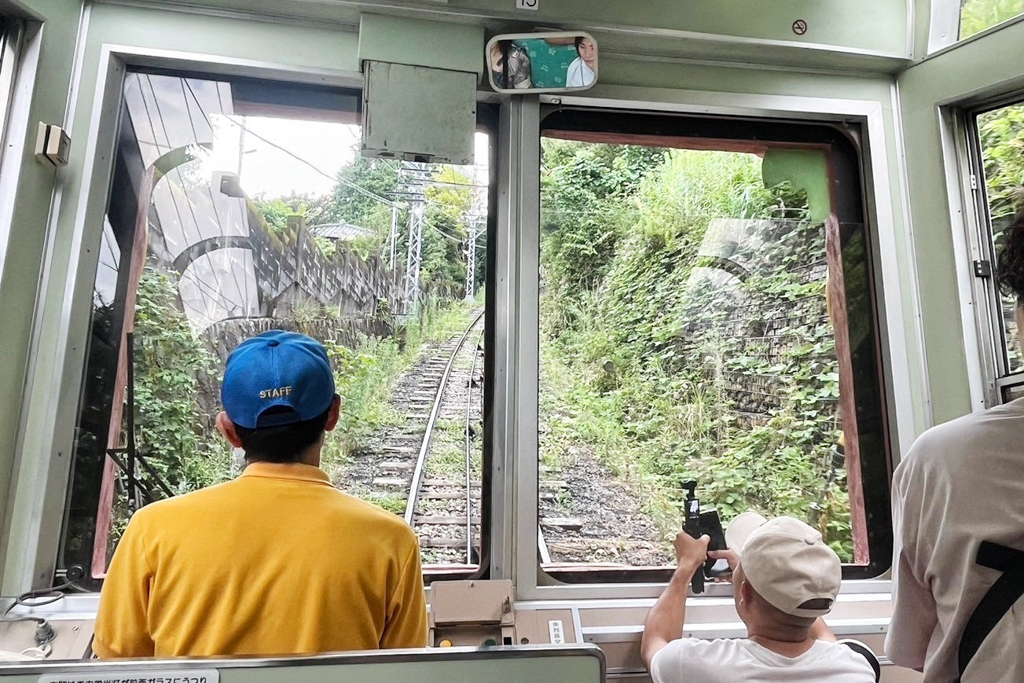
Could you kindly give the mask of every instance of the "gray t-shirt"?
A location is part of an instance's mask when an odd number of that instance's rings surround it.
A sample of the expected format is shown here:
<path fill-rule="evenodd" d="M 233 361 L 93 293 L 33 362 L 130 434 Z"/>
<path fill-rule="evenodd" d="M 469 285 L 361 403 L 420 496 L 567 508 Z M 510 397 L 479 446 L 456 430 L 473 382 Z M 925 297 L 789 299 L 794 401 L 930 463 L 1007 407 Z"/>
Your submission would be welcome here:
<path fill-rule="evenodd" d="M 875 683 L 874 670 L 865 658 L 844 645 L 817 640 L 807 652 L 792 658 L 778 654 L 748 639 L 727 640 L 721 639 L 711 641 L 685 638 L 673 641 L 656 653 L 651 664 L 651 675 L 654 683 L 812 683 Z"/>
<path fill-rule="evenodd" d="M 1024 551 L 1024 398 L 1002 406 L 969 415 L 933 428 L 920 437 L 894 472 L 892 498 L 894 535 L 893 586 L 894 611 L 885 646 L 888 657 L 901 666 L 924 670 L 926 682 L 948 682 L 958 678 L 958 650 L 965 626 L 985 594 L 1002 573 L 976 564 L 978 550 L 983 540 Z M 1024 650 L 1020 634 L 1024 632 L 1024 599 L 1005 615 L 981 646 L 964 676 L 965 683 L 1024 680 Z"/>

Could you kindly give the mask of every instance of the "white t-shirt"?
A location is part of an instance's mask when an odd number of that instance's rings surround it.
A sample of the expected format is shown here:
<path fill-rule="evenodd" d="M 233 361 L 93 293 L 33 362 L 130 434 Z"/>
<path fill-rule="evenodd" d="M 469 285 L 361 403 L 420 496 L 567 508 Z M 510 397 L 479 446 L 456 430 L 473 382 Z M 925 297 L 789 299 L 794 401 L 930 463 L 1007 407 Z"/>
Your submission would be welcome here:
<path fill-rule="evenodd" d="M 594 82 L 595 77 L 595 73 L 586 63 L 581 57 L 577 57 L 569 66 L 567 70 L 566 87 L 582 87 L 590 85 Z"/>
<path fill-rule="evenodd" d="M 866 658 L 844 645 L 817 640 L 807 652 L 792 658 L 778 654 L 748 639 L 727 640 L 721 639 L 711 641 L 685 638 L 673 641 L 656 653 L 651 663 L 651 675 L 654 683 L 812 683 L 875 683 L 874 671 Z"/>
<path fill-rule="evenodd" d="M 958 650 L 965 625 L 982 598 L 1002 573 L 976 564 L 978 549 L 983 540 L 1024 551 L 1024 398 L 983 412 L 975 413 L 933 428 L 920 437 L 894 472 L 892 501 L 894 532 L 893 588 L 894 613 L 886 640 L 886 653 L 896 664 L 925 671 L 925 682 L 948 682 L 958 677 Z M 1006 614 L 982 644 L 964 675 L 964 682 L 1024 681 L 1024 598 Z"/>

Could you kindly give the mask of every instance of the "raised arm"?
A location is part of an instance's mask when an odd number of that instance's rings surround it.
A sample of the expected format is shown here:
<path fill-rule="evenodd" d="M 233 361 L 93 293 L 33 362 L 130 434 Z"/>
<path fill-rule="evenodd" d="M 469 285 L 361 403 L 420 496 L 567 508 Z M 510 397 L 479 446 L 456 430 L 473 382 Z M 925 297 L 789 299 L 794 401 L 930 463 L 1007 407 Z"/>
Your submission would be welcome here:
<path fill-rule="evenodd" d="M 641 646 L 641 657 L 649 672 L 654 655 L 672 641 L 681 638 L 685 614 L 685 603 L 691 578 L 705 561 L 710 537 L 705 535 L 698 539 L 692 538 L 684 532 L 679 532 L 674 543 L 677 557 L 677 568 L 666 589 L 649 612 L 645 625 Z"/>

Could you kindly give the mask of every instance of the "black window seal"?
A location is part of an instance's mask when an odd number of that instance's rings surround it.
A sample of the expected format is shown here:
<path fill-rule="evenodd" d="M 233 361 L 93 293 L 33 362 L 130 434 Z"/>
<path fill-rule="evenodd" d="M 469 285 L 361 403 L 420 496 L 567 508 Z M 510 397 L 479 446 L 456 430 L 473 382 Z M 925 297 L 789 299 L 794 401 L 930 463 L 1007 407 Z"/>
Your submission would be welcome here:
<path fill-rule="evenodd" d="M 870 295 L 873 353 L 860 359 L 860 363 L 873 365 L 872 401 L 857 401 L 858 425 L 871 424 L 879 446 L 868 455 L 861 449 L 861 469 L 869 553 L 867 565 L 843 564 L 843 580 L 877 579 L 888 571 L 892 563 L 891 480 L 893 468 L 885 376 L 886 362 L 883 351 L 875 262 L 877 247 L 871 238 L 874 227 L 870 221 L 866 201 L 864 157 L 857 142 L 860 126 L 855 123 L 834 123 L 793 119 L 698 115 L 560 106 L 541 113 L 540 138 L 550 131 L 698 138 L 766 143 L 783 143 L 823 145 L 829 148 L 834 211 L 841 224 L 863 224 L 867 238 L 866 272 Z M 545 584 L 599 584 L 667 582 L 675 571 L 670 568 L 635 568 L 582 570 L 542 568 L 538 557 L 538 580 Z M 838 186 L 849 191 L 836 192 Z"/>
<path fill-rule="evenodd" d="M 492 487 L 492 466 L 494 374 L 495 297 L 496 251 L 489 247 L 485 253 L 485 288 L 483 445 L 481 513 L 480 562 L 479 567 L 462 570 L 445 570 L 424 572 L 424 582 L 427 586 L 435 581 L 489 579 L 491 571 L 490 562 L 492 508 L 490 492 Z M 223 75 L 210 72 L 145 67 L 129 68 L 129 73 L 160 75 L 208 80 L 232 84 L 237 83 L 266 88 L 268 93 L 287 92 L 290 98 L 310 92 L 315 102 L 325 94 L 353 96 L 355 104 L 351 112 L 357 114 L 362 111 L 360 89 L 337 86 L 322 86 L 279 80 Z M 489 135 L 488 200 L 486 226 L 486 244 L 495 245 L 498 226 L 498 150 L 499 106 L 478 101 L 477 106 L 477 132 L 483 132 Z M 58 554 L 57 577 L 64 577 L 72 566 L 81 563 L 69 563 L 65 555 L 75 477 L 74 460 L 66 494 Z M 83 587 L 100 591 L 104 580 L 88 578 L 79 583 Z M 87 362 L 82 369 L 80 402 L 84 400 L 88 366 Z M 112 175 L 108 189 L 108 203 L 115 190 Z M 98 500 L 98 489 L 87 502 L 91 504 Z M 111 119 L 120 131 L 121 125 L 120 116 Z M 83 408 L 80 404 L 76 420 L 76 425 Z"/>

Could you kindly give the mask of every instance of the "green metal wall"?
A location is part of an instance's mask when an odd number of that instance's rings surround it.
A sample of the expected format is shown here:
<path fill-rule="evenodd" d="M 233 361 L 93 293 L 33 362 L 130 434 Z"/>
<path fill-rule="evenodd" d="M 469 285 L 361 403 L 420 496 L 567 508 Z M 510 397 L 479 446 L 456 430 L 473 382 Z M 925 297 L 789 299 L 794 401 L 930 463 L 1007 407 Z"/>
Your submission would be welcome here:
<path fill-rule="evenodd" d="M 5 269 L 0 296 L 0 339 L 6 352 L 0 360 L 0 377 L 13 389 L 9 404 L 17 406 L 24 380 L 35 291 L 23 283 L 38 281 L 43 264 L 48 276 L 41 282 L 40 319 L 24 415 L 23 453 L 32 455 L 13 462 L 18 420 L 0 410 L 0 492 L 11 489 L 4 525 L 8 536 L 0 593 L 11 594 L 48 581 L 61 517 L 80 382 L 80 375 L 64 373 L 64 367 L 81 367 L 101 223 L 82 223 L 85 201 L 104 202 L 106 179 L 87 177 L 85 151 L 101 120 L 117 113 L 95 109 L 103 44 L 128 45 L 142 49 L 185 54 L 190 59 L 213 54 L 244 66 L 283 66 L 300 71 L 308 81 L 324 70 L 358 71 L 356 25 L 293 23 L 98 3 L 89 5 L 87 30 L 76 93 L 71 164 L 61 172 L 62 192 L 51 246 L 47 247 L 45 230 L 52 180 L 36 178 L 45 168 L 26 158 L 22 180 L 33 188 L 18 199 L 19 232 L 8 253 L 26 272 L 10 287 Z M 882 111 L 888 166 L 874 171 L 891 176 L 897 255 L 904 318 L 915 320 L 906 235 L 892 76 L 882 73 L 845 74 L 837 72 L 751 68 L 651 57 L 643 52 L 644 36 L 629 39 L 636 49 L 606 51 L 601 58 L 601 82 L 588 97 L 685 104 L 698 93 L 717 92 L 781 97 L 832 98 L 867 102 Z M 726 4 L 688 3 L 683 10 L 675 0 L 653 0 L 639 9 L 632 3 L 541 2 L 543 10 L 524 15 L 535 23 L 559 16 L 568 22 L 578 11 L 589 27 L 600 22 L 626 22 L 790 41 L 795 40 L 790 27 L 793 18 L 806 18 L 811 26 L 806 39 L 902 54 L 909 48 L 905 5 L 884 0 L 870 0 L 871 9 L 819 5 L 793 0 L 767 5 L 759 0 L 739 0 Z M 69 0 L 36 0 L 38 11 L 51 14 L 45 30 L 59 38 L 46 47 L 51 67 L 36 89 L 41 108 L 38 117 L 61 121 L 71 73 L 78 8 Z M 907 326 L 907 349 L 893 349 L 895 355 L 909 355 L 915 433 L 927 426 L 929 419 L 915 328 Z M 490 26 L 495 20 L 482 14 L 523 17 L 494 2 L 453 0 L 446 6 L 412 4 L 413 8 L 458 11 Z M 259 0 L 243 3 L 251 9 L 273 7 L 275 13 L 325 11 L 322 4 Z M 97 155 L 112 153 L 113 138 L 100 140 Z M 10 316 L 20 316 L 18 325 L 9 325 Z M 767 60 L 774 48 L 764 47 Z"/>
<path fill-rule="evenodd" d="M 0 370 L 0 387 L 4 396 L 0 418 L 0 510 L 10 510 L 7 485 L 14 467 L 22 403 L 21 398 L 26 376 L 38 284 L 41 277 L 51 199 L 67 179 L 51 165 L 37 161 L 33 156 L 38 121 L 64 126 L 81 10 L 80 3 L 69 0 L 28 0 L 24 6 L 42 21 L 29 22 L 27 33 L 26 66 L 35 73 L 35 82 L 44 86 L 33 88 L 20 167 L 3 168 L 3 174 L 17 174 L 18 180 L 14 206 L 0 208 L 0 221 L 10 220 L 10 230 L 4 242 L 4 231 L 0 230 Z M 21 131 L 8 131 L 11 138 Z"/>
<path fill-rule="evenodd" d="M 337 22 L 351 22 L 360 11 L 387 13 L 397 10 L 416 13 L 420 18 L 458 17 L 462 21 L 484 22 L 494 27 L 527 29 L 568 26 L 590 30 L 635 28 L 646 29 L 647 38 L 639 38 L 638 43 L 675 32 L 688 34 L 692 38 L 728 37 L 764 41 L 782 41 L 805 45 L 826 45 L 849 50 L 860 50 L 908 56 L 911 34 L 909 22 L 913 0 L 860 0 L 856 2 L 825 2 L 810 0 L 731 0 L 727 2 L 663 0 L 624 1 L 620 0 L 538 0 L 537 11 L 517 10 L 515 0 L 449 0 L 445 2 L 377 0 L 368 0 L 355 4 L 309 2 L 305 0 L 191 0 L 194 6 L 231 7 L 251 12 Z M 806 34 L 796 35 L 792 27 L 796 20 L 803 20 L 807 26 Z"/>
<path fill-rule="evenodd" d="M 951 193 L 959 193 L 959 187 L 947 187 L 947 168 L 956 175 L 956 159 L 943 154 L 943 137 L 951 134 L 940 117 L 940 107 L 975 98 L 989 97 L 1024 89 L 1024 22 L 1019 21 L 938 54 L 907 69 L 898 79 L 906 150 L 906 161 L 924 332 L 934 422 L 940 423 L 964 414 L 977 407 L 971 405 L 954 249 L 954 233 L 964 229 L 960 216 L 954 221 L 950 211 Z"/>
<path fill-rule="evenodd" d="M 61 171 L 63 190 L 52 240 L 44 255 L 46 218 L 51 199 L 48 189 L 42 198 L 29 193 L 18 199 L 25 241 L 13 255 L 28 272 L 11 287 L 4 281 L 3 296 L 15 299 L 1 313 L 25 319 L 26 329 L 5 348 L 20 355 L 4 353 L 0 365 L 7 387 L 24 385 L 24 358 L 28 353 L 28 332 L 41 262 L 50 276 L 42 281 L 38 306 L 44 311 L 35 334 L 37 363 L 33 363 L 24 415 L 31 427 L 22 433 L 21 459 L 0 473 L 0 491 L 10 490 L 5 525 L 7 538 L 0 595 L 21 593 L 30 577 L 40 585 L 50 581 L 46 568 L 35 567 L 36 551 L 56 552 L 55 534 L 35 535 L 40 520 L 61 519 L 74 426 L 57 419 L 57 406 L 77 408 L 80 377 L 68 379 L 51 359 L 61 357 L 66 343 L 71 361 L 84 359 L 90 308 L 89 302 L 102 223 L 87 225 L 84 243 L 74 234 L 85 197 L 82 192 L 86 150 L 98 115 L 116 116 L 117 111 L 95 112 L 94 105 L 103 44 L 129 45 L 204 55 L 215 54 L 241 62 L 287 64 L 312 72 L 325 68 L 356 70 L 357 33 L 298 26 L 99 4 L 91 6 L 77 98 L 70 165 Z M 9 416 L 2 411 L 2 454 L 12 463 L 17 422 L 6 425 Z M 51 80 L 38 80 L 53 87 L 36 88 L 42 99 L 46 93 L 68 93 L 56 71 Z M 64 58 L 63 83 L 68 83 L 71 57 L 54 48 L 54 59 Z M 91 192 L 106 196 L 106 182 L 101 177 L 91 184 Z M 92 265 L 76 283 L 71 277 L 84 261 Z M 28 159 L 24 171 L 30 178 L 38 174 L 35 159 Z M 64 333 L 66 307 L 73 309 L 68 336 Z M 1 340 L 13 335 L 7 322 L 0 326 Z M 63 37 L 73 51 L 74 37 L 57 35 L 55 39 Z M 51 0 L 50 5 L 70 5 L 69 0 Z M 59 116 L 51 115 L 54 121 L 63 120 L 63 104 Z M 8 402 L 17 406 L 17 391 Z M 77 28 L 77 11 L 70 26 Z M 112 153 L 112 147 L 98 153 Z"/>

